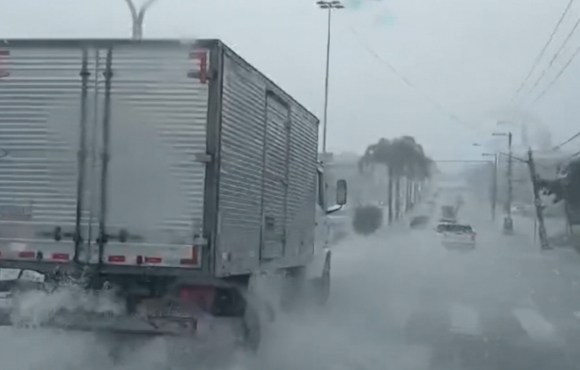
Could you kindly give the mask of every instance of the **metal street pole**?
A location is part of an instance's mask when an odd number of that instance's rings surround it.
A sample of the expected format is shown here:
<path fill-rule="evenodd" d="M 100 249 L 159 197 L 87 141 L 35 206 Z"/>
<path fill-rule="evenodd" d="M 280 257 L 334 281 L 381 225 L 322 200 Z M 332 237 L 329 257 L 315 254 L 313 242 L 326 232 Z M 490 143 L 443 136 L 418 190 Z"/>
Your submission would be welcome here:
<path fill-rule="evenodd" d="M 341 2 L 337 0 L 329 1 L 321 1 L 323 0 L 315 2 L 321 9 L 325 9 L 328 11 L 327 32 L 326 62 L 325 79 L 324 105 L 323 126 L 323 135 L 322 152 L 326 155 L 327 130 L 328 110 L 329 81 L 330 54 L 331 38 L 331 27 L 332 11 L 336 9 L 341 9 L 345 7 Z"/>
<path fill-rule="evenodd" d="M 507 171 L 508 183 L 507 206 L 507 218 L 510 220 L 510 224 L 514 225 L 511 221 L 511 213 L 513 193 L 513 186 L 512 182 L 513 182 L 512 176 L 513 172 L 513 168 L 512 145 L 512 133 L 511 130 L 508 134 L 508 167 Z"/>
<path fill-rule="evenodd" d="M 498 175 L 497 177 L 498 165 L 498 157 L 497 153 L 494 153 L 493 173 L 492 196 L 492 220 L 495 220 L 496 216 L 497 194 L 497 181 Z"/>
<path fill-rule="evenodd" d="M 132 0 L 124 0 L 129 8 L 132 18 L 132 38 L 135 40 L 141 40 L 143 36 L 143 23 L 146 12 L 157 0 L 147 0 L 137 11 L 137 8 Z"/>
<path fill-rule="evenodd" d="M 326 60 L 325 77 L 324 105 L 323 128 L 323 147 L 322 149 L 323 153 L 326 153 L 327 128 L 328 106 L 329 80 L 330 53 L 331 37 L 331 21 L 332 9 L 330 6 L 328 9 L 327 36 Z"/>
<path fill-rule="evenodd" d="M 538 224 L 538 231 L 541 247 L 542 250 L 552 249 L 549 244 L 547 236 L 543 214 L 543 205 L 540 196 L 540 190 L 538 184 L 538 178 L 532 152 L 529 148 L 528 155 L 528 165 L 533 188 L 535 209 L 536 209 L 536 217 Z"/>
<path fill-rule="evenodd" d="M 511 131 L 507 133 L 493 133 L 492 136 L 507 136 L 508 140 L 508 153 L 507 176 L 507 198 L 505 204 L 505 211 L 506 215 L 504 219 L 503 225 L 503 229 L 505 234 L 513 234 L 513 220 L 511 216 L 511 206 L 513 194 L 512 181 L 512 165 L 513 161 L 512 150 L 512 135 Z"/>
<path fill-rule="evenodd" d="M 487 157 L 493 157 L 492 168 L 491 192 L 490 200 L 491 212 L 492 220 L 495 220 L 496 216 L 497 195 L 498 163 L 498 153 L 482 153 L 482 156 Z"/>

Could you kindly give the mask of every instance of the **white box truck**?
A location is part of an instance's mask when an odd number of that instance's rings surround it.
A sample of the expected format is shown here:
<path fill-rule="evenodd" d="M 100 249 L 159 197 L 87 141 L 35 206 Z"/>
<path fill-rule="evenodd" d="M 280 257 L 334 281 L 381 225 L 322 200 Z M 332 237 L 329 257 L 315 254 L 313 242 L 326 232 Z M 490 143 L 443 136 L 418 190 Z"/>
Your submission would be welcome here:
<path fill-rule="evenodd" d="M 330 273 L 327 215 L 346 203 L 346 182 L 339 180 L 336 205 L 325 204 L 323 167 L 317 157 L 319 120 L 271 80 L 217 39 L 187 42 L 175 40 L 5 40 L 0 43 L 0 269 L 32 270 L 43 275 L 43 282 L 31 284 L 38 289 L 72 282 L 94 293 L 111 288 L 125 303 L 124 313 L 105 318 L 88 312 L 61 311 L 45 323 L 74 329 L 122 331 L 126 333 L 194 335 L 200 323 L 199 309 L 213 317 L 239 317 L 246 341 L 255 346 L 259 340 L 259 314 L 247 297 L 253 275 L 263 272 L 282 272 L 295 291 L 309 281 L 321 303 L 328 297 Z M 15 292 L 31 286 L 15 278 L 0 284 L 3 289 Z M 179 321 L 178 329 L 164 330 Z M 3 322 L 13 324 L 6 313 Z"/>

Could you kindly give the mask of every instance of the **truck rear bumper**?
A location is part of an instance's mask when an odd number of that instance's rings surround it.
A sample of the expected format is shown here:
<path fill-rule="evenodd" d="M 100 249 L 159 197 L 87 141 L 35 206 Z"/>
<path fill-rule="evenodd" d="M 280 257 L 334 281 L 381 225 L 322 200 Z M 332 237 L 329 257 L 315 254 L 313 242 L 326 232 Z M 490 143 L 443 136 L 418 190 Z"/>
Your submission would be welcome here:
<path fill-rule="evenodd" d="M 168 317 L 146 318 L 134 316 L 121 316 L 107 317 L 103 315 L 81 314 L 60 312 L 56 314 L 48 320 L 40 322 L 19 318 L 17 313 L 3 307 L 0 311 L 0 326 L 8 326 L 26 329 L 54 329 L 77 332 L 87 332 L 119 338 L 134 337 L 178 337 L 185 338 L 193 343 L 197 342 L 201 343 L 213 341 L 217 338 L 221 341 L 231 344 L 239 344 L 243 343 L 242 326 L 242 318 L 216 318 L 208 319 L 189 317 Z"/>

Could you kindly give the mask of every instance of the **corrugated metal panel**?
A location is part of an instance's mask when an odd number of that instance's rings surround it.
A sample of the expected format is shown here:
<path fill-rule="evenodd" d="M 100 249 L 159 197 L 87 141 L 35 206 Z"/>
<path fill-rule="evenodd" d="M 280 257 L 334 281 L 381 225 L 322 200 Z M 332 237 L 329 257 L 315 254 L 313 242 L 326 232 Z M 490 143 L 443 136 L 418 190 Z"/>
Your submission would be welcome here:
<path fill-rule="evenodd" d="M 222 98 L 221 165 L 219 188 L 219 231 L 216 258 L 216 271 L 219 276 L 253 271 L 260 264 L 259 255 L 263 228 L 268 206 L 284 210 L 286 223 L 284 255 L 274 261 L 279 265 L 296 265 L 298 260 L 304 260 L 304 254 L 311 254 L 314 241 L 314 223 L 317 157 L 317 119 L 262 75 L 249 66 L 240 58 L 226 49 L 224 61 L 224 74 Z M 283 134 L 278 133 L 275 137 L 280 138 L 273 152 L 265 152 L 266 128 L 266 96 L 272 91 L 290 110 L 290 140 L 287 161 L 283 153 L 284 144 Z M 273 191 L 282 186 L 284 171 L 288 171 L 287 189 L 277 195 L 286 193 L 286 201 L 264 205 L 262 210 L 262 196 L 269 193 L 261 189 L 263 185 Z M 268 183 L 264 165 L 266 159 L 273 162 L 273 168 L 277 169 L 279 181 L 275 184 Z M 279 105 L 269 113 L 277 111 L 278 121 L 284 116 L 284 109 Z M 285 169 L 281 169 L 281 162 L 287 162 Z"/>
<path fill-rule="evenodd" d="M 266 134 L 263 191 L 264 224 L 263 229 L 263 247 L 261 253 L 261 259 L 272 259 L 283 255 L 286 240 L 286 205 L 288 189 L 288 169 L 290 133 L 290 114 L 289 107 L 272 93 L 268 93 L 266 101 Z"/>
<path fill-rule="evenodd" d="M 315 240 L 315 230 L 313 226 L 315 222 L 315 214 L 317 191 L 317 178 L 318 119 L 297 104 L 292 106 L 291 125 L 290 155 L 287 212 L 286 257 L 291 260 L 296 256 L 313 253 L 313 247 Z"/>
<path fill-rule="evenodd" d="M 21 47 L 16 45 L 9 48 L 0 48 L 0 167 L 0 247 L 3 259 L 13 259 L 20 252 L 43 250 L 45 256 L 58 252 L 67 253 L 72 256 L 74 245 L 70 237 L 57 242 L 50 235 L 59 226 L 65 234 L 75 230 L 78 164 L 80 105 L 82 50 L 65 48 Z M 25 214 L 16 215 L 23 210 Z"/>
<path fill-rule="evenodd" d="M 104 258 L 110 255 L 126 255 L 132 262 L 137 255 L 162 256 L 166 262 L 182 252 L 190 253 L 195 234 L 202 238 L 205 174 L 205 163 L 199 159 L 206 155 L 206 132 L 208 108 L 208 84 L 200 75 L 200 62 L 188 45 L 150 46 L 145 44 L 119 45 L 113 48 L 112 65 L 113 75 L 111 85 L 110 161 L 107 176 L 107 212 L 105 221 L 108 235 L 116 235 L 124 228 L 131 238 L 125 243 L 110 239 L 105 249 Z M 158 246 L 174 246 L 158 250 Z"/>
<path fill-rule="evenodd" d="M 217 275 L 248 271 L 256 267 L 258 263 L 262 220 L 261 210 L 264 143 L 265 130 L 264 132 L 265 83 L 261 76 L 246 68 L 226 52 L 223 63 L 222 118 L 221 126 L 219 198 L 219 223 L 216 259 L 216 271 Z"/>

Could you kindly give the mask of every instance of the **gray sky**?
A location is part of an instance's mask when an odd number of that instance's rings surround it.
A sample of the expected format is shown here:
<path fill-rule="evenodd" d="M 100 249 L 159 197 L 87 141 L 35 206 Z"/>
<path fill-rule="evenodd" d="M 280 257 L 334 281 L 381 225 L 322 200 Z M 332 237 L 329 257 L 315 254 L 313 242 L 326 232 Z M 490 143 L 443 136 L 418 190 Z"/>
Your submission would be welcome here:
<path fill-rule="evenodd" d="M 471 146 L 474 141 L 487 142 L 496 118 L 511 117 L 513 110 L 509 102 L 569 0 L 344 0 L 348 8 L 334 14 L 328 147 L 332 150 L 362 151 L 366 145 L 380 138 L 406 134 L 414 135 L 434 158 L 479 157 L 478 149 Z M 309 0 L 161 0 L 151 10 L 146 20 L 145 37 L 220 38 L 322 118 L 326 15 Z M 124 37 L 130 35 L 130 17 L 123 0 L 1 0 L 0 35 L 5 38 L 40 37 L 76 38 L 87 37 Z M 530 114 L 551 128 L 554 144 L 580 130 L 580 105 L 577 91 L 580 85 L 580 56 L 547 95 L 531 108 Z M 573 7 L 547 56 L 552 55 L 580 14 L 580 1 Z M 361 40 L 412 82 L 420 91 L 409 88 L 380 61 L 366 49 Z M 580 29 L 555 66 L 560 67 L 580 44 Z M 456 122 L 430 102 L 434 98 L 463 121 Z M 548 75 L 547 83 L 557 72 L 555 67 Z M 580 148 L 580 142 L 570 144 L 570 150 Z M 546 60 L 541 63 L 539 70 L 548 64 Z"/>

